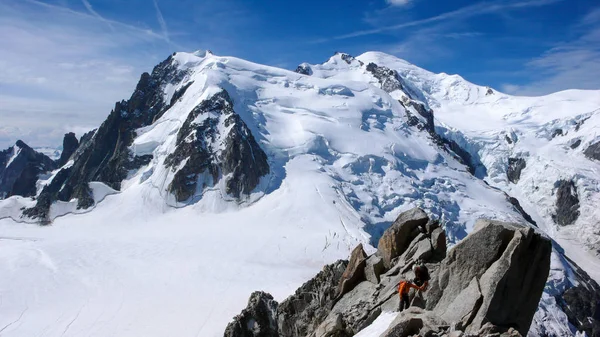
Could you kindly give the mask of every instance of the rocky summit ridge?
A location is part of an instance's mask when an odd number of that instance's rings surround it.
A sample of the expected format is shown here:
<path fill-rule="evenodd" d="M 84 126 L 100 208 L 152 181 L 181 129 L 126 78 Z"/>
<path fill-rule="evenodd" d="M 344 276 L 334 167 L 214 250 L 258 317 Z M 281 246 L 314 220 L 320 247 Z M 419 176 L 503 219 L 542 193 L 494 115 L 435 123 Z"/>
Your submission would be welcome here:
<path fill-rule="evenodd" d="M 341 260 L 327 266 L 282 303 L 277 303 L 270 294 L 258 291 L 252 294 L 247 307 L 226 328 L 224 337 L 343 337 L 356 335 L 377 337 L 436 336 L 527 336 L 549 274 L 552 243 L 548 237 L 527 224 L 510 223 L 483 219 L 478 220 L 473 231 L 446 253 L 446 234 L 437 221 L 431 220 L 423 210 L 415 208 L 401 214 L 380 239 L 378 249 L 373 255 L 367 256 L 361 244 L 354 249 L 348 261 Z M 426 266 L 430 275 L 429 284 L 425 291 L 411 290 L 412 306 L 398 314 L 399 300 L 397 286 L 401 280 L 413 280 L 415 276 L 412 267 L 417 264 Z M 596 324 L 585 331 L 590 336 L 597 336 L 600 332 L 594 317 L 587 317 Z M 393 318 L 382 325 L 377 322 L 384 313 L 392 313 Z"/>

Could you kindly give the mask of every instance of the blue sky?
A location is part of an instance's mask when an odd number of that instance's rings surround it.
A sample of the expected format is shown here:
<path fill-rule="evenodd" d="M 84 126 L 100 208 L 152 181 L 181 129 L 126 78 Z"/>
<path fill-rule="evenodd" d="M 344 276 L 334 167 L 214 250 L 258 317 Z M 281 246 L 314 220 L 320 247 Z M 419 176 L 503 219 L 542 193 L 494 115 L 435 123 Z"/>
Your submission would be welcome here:
<path fill-rule="evenodd" d="M 20 138 L 36 146 L 58 144 L 66 131 L 74 131 L 78 134 L 100 124 L 117 100 L 128 98 L 141 72 L 147 71 L 174 51 L 209 49 L 219 55 L 231 55 L 262 63 L 293 69 L 301 62 L 318 63 L 325 61 L 337 50 L 356 55 L 369 50 L 388 52 L 434 72 L 457 73 L 474 83 L 485 85 L 513 94 L 538 95 L 571 88 L 600 89 L 600 3 L 590 0 L 539 0 L 441 1 L 419 0 L 273 1 L 226 0 L 212 1 L 176 0 L 0 0 L 0 147 L 5 147 Z"/>

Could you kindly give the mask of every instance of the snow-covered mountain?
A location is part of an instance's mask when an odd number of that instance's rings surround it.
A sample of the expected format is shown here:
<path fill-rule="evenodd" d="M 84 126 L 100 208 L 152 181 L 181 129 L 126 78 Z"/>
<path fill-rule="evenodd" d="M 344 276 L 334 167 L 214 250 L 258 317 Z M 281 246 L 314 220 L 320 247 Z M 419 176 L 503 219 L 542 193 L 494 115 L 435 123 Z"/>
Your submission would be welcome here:
<path fill-rule="evenodd" d="M 249 292 L 261 288 L 283 299 L 325 264 L 344 257 L 360 242 L 373 252 L 372 246 L 400 212 L 418 205 L 443 222 L 451 245 L 466 236 L 479 217 L 534 223 L 557 241 L 548 283 L 530 335 L 573 335 L 587 326 L 598 301 L 596 280 L 600 279 L 598 217 L 598 141 L 600 91 L 568 91 L 537 98 L 509 96 L 487 87 L 476 86 L 455 75 L 434 74 L 387 54 L 369 52 L 357 57 L 339 53 L 320 65 L 303 64 L 294 72 L 203 52 L 173 54 L 150 73 L 143 74 L 130 100 L 118 102 L 104 123 L 95 131 L 80 138 L 69 137 L 70 150 L 50 177 L 39 181 L 36 199 L 16 195 L 0 201 L 0 267 L 3 304 L 0 309 L 0 331 L 9 336 L 50 335 L 139 335 L 220 336 L 227 322 L 244 307 Z M 38 223 L 53 222 L 53 226 L 38 228 Z"/>

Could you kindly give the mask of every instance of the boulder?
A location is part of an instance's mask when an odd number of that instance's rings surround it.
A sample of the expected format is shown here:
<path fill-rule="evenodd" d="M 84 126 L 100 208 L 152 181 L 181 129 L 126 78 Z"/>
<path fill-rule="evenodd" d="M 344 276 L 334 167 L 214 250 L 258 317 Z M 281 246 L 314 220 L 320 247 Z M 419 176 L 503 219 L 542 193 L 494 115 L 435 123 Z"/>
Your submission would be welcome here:
<path fill-rule="evenodd" d="M 427 294 L 427 308 L 444 317 L 458 320 L 458 313 L 464 314 L 473 311 L 467 320 L 472 320 L 466 328 L 466 333 L 476 333 L 487 321 L 506 330 L 512 326 L 524 336 L 528 331 L 534 314 L 537 308 L 550 268 L 551 243 L 549 239 L 532 228 L 524 225 L 487 220 L 478 220 L 472 233 L 456 245 L 442 262 Z M 456 314 L 449 312 L 449 308 L 455 308 Z M 472 309 L 468 308 L 465 303 L 471 303 Z M 461 317 L 461 322 L 466 323 Z"/>
<path fill-rule="evenodd" d="M 431 235 L 431 242 L 433 250 L 433 258 L 438 261 L 440 261 L 446 257 L 447 246 L 446 239 L 445 231 L 443 229 L 438 227 L 438 228 L 434 229 Z"/>
<path fill-rule="evenodd" d="M 415 236 L 414 231 L 417 227 L 426 225 L 429 219 L 426 213 L 422 210 L 418 208 L 414 208 L 410 210 L 400 214 L 396 220 L 383 234 L 378 243 L 378 252 L 384 262 L 385 267 L 389 269 L 391 266 L 392 259 L 403 254 Z"/>
<path fill-rule="evenodd" d="M 435 229 L 440 228 L 440 225 L 439 220 L 434 220 L 432 219 L 428 221 L 429 222 L 425 225 L 426 233 L 429 235 L 431 235 Z"/>
<path fill-rule="evenodd" d="M 326 319 L 316 330 L 313 336 L 316 337 L 343 337 L 348 336 L 344 330 L 344 325 L 341 314 L 338 314 L 333 317 Z"/>
<path fill-rule="evenodd" d="M 367 255 L 364 251 L 362 244 L 359 244 L 352 252 L 348 265 L 342 276 L 342 278 L 339 285 L 338 296 L 341 296 L 354 288 L 357 284 L 365 279 L 365 273 L 364 273 L 366 262 Z"/>
<path fill-rule="evenodd" d="M 366 260 L 365 270 L 365 278 L 370 282 L 376 284 L 380 283 L 380 275 L 385 272 L 385 267 L 383 263 L 383 259 L 380 257 L 374 254 Z"/>
<path fill-rule="evenodd" d="M 242 313 L 234 318 L 233 322 L 229 323 L 224 334 L 225 337 L 279 337 L 276 318 L 277 303 L 270 294 L 263 292 L 254 292 L 250 297 L 247 307 L 242 312 Z"/>
<path fill-rule="evenodd" d="M 389 326 L 389 327 L 380 337 L 403 337 L 416 335 L 423 336 L 430 336 L 437 335 L 438 332 L 447 329 L 448 325 L 444 320 L 437 317 L 432 313 L 419 308 L 412 307 L 400 313 Z"/>
<path fill-rule="evenodd" d="M 437 312 L 441 312 L 440 317 L 449 322 L 455 322 L 458 329 L 463 329 L 472 322 L 483 300 L 483 297 L 479 289 L 479 284 L 477 279 L 473 278 L 467 287 L 461 291 L 461 292 L 448 307 L 442 309 Z"/>
<path fill-rule="evenodd" d="M 426 234 L 419 234 L 411 243 L 404 253 L 403 257 L 404 261 L 427 261 L 433 254 L 433 248 L 431 242 Z"/>

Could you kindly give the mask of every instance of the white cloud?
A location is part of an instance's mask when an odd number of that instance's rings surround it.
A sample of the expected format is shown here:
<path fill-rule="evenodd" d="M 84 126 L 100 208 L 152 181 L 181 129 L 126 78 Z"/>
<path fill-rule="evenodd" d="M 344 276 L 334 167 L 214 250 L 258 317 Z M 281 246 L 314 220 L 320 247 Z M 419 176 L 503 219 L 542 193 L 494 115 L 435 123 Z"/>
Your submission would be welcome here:
<path fill-rule="evenodd" d="M 153 2 L 155 9 L 157 17 L 157 19 L 161 28 L 162 33 L 164 37 L 167 41 L 170 41 L 169 36 L 169 34 L 166 22 L 164 18 L 156 0 L 153 0 Z"/>
<path fill-rule="evenodd" d="M 600 17 L 600 7 L 585 15 L 572 29 L 575 39 L 558 44 L 524 65 L 533 78 L 531 83 L 521 86 L 517 94 L 530 95 L 541 95 L 568 89 L 600 89 L 600 21 L 596 19 Z"/>
<path fill-rule="evenodd" d="M 387 3 L 392 6 L 404 6 L 412 2 L 412 0 L 386 0 Z"/>
<path fill-rule="evenodd" d="M 77 128 L 88 129 L 101 123 L 113 107 L 115 101 L 128 98 L 143 71 L 149 71 L 159 61 L 167 57 L 176 48 L 161 35 L 149 30 L 109 20 L 93 13 L 79 12 L 63 7 L 32 1 L 2 0 L 0 4 L 0 92 L 0 118 L 2 129 L 0 133 L 0 148 L 4 148 L 17 139 L 21 139 L 33 146 L 52 146 L 60 144 L 64 133 Z"/>
<path fill-rule="evenodd" d="M 397 24 L 384 26 L 366 30 L 357 31 L 328 38 L 319 39 L 313 42 L 322 43 L 334 40 L 341 40 L 396 31 L 406 28 L 420 26 L 450 20 L 461 20 L 486 14 L 501 13 L 512 10 L 534 7 L 540 7 L 560 2 L 565 0 L 522 0 L 520 1 L 510 1 L 480 2 L 460 8 L 456 10 L 444 13 L 428 18 L 402 22 Z"/>

